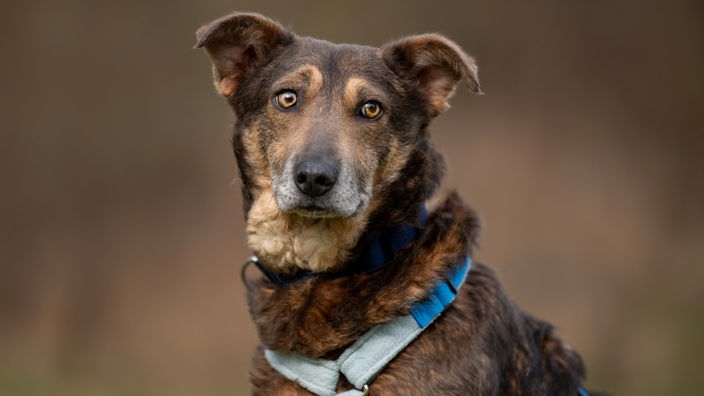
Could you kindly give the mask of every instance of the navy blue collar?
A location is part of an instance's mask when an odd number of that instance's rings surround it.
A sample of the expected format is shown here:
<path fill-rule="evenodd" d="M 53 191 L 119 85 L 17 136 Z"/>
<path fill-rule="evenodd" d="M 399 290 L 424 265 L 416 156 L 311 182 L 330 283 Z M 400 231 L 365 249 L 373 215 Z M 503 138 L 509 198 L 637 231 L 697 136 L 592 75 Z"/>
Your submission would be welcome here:
<path fill-rule="evenodd" d="M 374 237 L 363 242 L 357 252 L 356 256 L 348 266 L 342 271 L 324 275 L 328 277 L 333 278 L 358 273 L 366 273 L 375 271 L 384 267 L 395 254 L 415 239 L 418 234 L 418 225 L 425 225 L 427 218 L 427 210 L 422 204 L 418 211 L 417 224 L 403 224 L 391 226 Z M 254 263 L 273 283 L 281 287 L 321 275 L 307 270 L 301 270 L 291 275 L 286 275 L 274 272 L 263 265 L 254 257 L 250 262 Z"/>

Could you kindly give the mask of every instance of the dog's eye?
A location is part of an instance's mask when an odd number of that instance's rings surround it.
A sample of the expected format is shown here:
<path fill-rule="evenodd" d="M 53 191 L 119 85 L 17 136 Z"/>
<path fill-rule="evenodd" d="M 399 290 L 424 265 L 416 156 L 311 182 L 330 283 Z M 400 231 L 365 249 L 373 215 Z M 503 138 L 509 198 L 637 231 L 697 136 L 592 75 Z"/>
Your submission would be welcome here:
<path fill-rule="evenodd" d="M 380 104 L 375 101 L 370 101 L 363 104 L 360 111 L 362 116 L 368 119 L 373 120 L 379 118 L 382 113 L 382 109 Z"/>
<path fill-rule="evenodd" d="M 295 92 L 291 90 L 285 90 L 276 95 L 275 100 L 275 104 L 279 107 L 283 109 L 288 109 L 296 105 L 297 101 L 297 96 Z"/>

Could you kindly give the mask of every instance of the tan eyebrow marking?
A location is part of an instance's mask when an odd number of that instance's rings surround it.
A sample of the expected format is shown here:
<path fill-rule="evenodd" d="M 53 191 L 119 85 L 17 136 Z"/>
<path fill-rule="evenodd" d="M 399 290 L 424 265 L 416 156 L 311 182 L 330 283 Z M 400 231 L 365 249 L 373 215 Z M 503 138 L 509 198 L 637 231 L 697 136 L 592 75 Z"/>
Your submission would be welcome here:
<path fill-rule="evenodd" d="M 368 81 L 364 79 L 357 77 L 350 77 L 347 81 L 345 86 L 344 93 L 344 98 L 345 102 L 349 105 L 355 105 L 359 99 L 359 92 L 364 89 L 367 89 L 370 85 Z"/>
<path fill-rule="evenodd" d="M 317 67 L 311 64 L 307 64 L 301 66 L 292 72 L 281 78 L 277 84 L 281 86 L 280 89 L 287 88 L 286 85 L 306 85 L 305 89 L 309 94 L 314 95 L 318 93 L 322 86 L 323 82 L 323 75 Z"/>

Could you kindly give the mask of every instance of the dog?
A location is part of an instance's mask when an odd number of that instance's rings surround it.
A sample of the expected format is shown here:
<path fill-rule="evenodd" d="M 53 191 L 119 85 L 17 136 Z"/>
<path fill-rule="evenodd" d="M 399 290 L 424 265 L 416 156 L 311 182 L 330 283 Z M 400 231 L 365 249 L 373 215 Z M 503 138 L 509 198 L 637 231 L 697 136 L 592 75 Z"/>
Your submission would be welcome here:
<path fill-rule="evenodd" d="M 585 372 L 581 356 L 555 336 L 552 326 L 521 311 L 509 297 L 489 267 L 470 261 L 480 225 L 476 214 L 453 191 L 437 199 L 436 194 L 446 166 L 429 139 L 428 124 L 446 109 L 457 85 L 463 84 L 473 93 L 481 93 L 476 62 L 455 43 L 439 34 L 414 35 L 377 47 L 340 44 L 299 36 L 271 19 L 252 13 L 233 13 L 205 25 L 196 31 L 197 48 L 204 48 L 212 62 L 215 87 L 233 109 L 236 116 L 233 145 L 240 173 L 248 244 L 256 256 L 248 262 L 262 270 L 243 270 L 249 308 L 261 342 L 256 350 L 250 374 L 254 395 L 590 395 L 581 385 Z M 433 197 L 434 207 L 425 209 Z"/>

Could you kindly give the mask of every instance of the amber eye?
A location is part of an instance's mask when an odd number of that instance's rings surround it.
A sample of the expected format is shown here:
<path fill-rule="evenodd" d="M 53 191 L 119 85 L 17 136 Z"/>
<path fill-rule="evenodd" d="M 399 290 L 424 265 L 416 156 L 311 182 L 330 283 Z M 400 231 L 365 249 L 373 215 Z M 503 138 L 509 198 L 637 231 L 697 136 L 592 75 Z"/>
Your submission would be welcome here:
<path fill-rule="evenodd" d="M 295 92 L 291 90 L 285 90 L 276 95 L 275 100 L 275 104 L 279 107 L 283 109 L 288 109 L 296 105 L 297 101 L 297 96 Z"/>
<path fill-rule="evenodd" d="M 374 101 L 370 101 L 363 104 L 360 111 L 362 116 L 368 119 L 373 120 L 378 118 L 382 114 L 382 110 L 381 106 L 378 102 Z"/>

